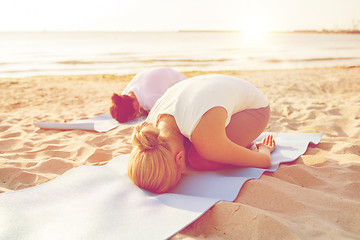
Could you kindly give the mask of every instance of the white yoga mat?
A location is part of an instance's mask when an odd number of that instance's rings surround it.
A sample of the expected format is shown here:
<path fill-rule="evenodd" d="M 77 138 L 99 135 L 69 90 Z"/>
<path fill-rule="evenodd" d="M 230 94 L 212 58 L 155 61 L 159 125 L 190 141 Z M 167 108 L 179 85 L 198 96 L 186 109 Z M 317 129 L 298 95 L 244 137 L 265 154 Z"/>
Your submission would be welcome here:
<path fill-rule="evenodd" d="M 149 193 L 138 188 L 128 179 L 126 170 L 129 155 L 122 155 L 115 158 L 104 166 L 82 166 L 72 170 L 45 184 L 22 190 L 0 194 L 0 239 L 166 239 L 181 230 L 200 216 L 217 202 L 221 200 L 234 201 L 243 184 L 249 179 L 258 178 L 266 171 L 276 171 L 280 163 L 293 161 L 305 152 L 310 142 L 317 144 L 321 139 L 321 133 L 279 133 L 275 139 L 277 146 L 272 155 L 272 164 L 268 170 L 253 168 L 243 168 L 210 172 L 202 172 L 190 171 L 186 172 L 178 186 L 170 193 L 158 195 Z M 264 134 L 258 138 L 263 138 Z"/>
<path fill-rule="evenodd" d="M 129 125 L 133 125 L 145 120 L 145 117 L 139 117 L 129 122 L 125 123 L 120 123 L 113 119 L 109 113 L 105 113 L 107 114 L 102 114 L 90 119 L 79 120 L 68 122 L 63 123 L 59 122 L 35 122 L 34 125 L 41 128 L 48 129 L 71 130 L 77 129 L 81 130 L 85 130 L 101 132 L 106 132 L 120 125 L 124 124 Z"/>

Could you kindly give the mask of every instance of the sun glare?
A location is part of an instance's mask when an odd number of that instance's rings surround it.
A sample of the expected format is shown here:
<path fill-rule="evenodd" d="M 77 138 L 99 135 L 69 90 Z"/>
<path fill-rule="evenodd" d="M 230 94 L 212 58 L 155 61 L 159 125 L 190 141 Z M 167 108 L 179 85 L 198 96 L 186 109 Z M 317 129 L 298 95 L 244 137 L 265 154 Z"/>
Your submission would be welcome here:
<path fill-rule="evenodd" d="M 267 32 L 268 31 L 264 20 L 260 18 L 252 18 L 245 21 L 242 29 L 246 38 L 250 40 L 258 41 L 262 41 L 264 37 Z"/>

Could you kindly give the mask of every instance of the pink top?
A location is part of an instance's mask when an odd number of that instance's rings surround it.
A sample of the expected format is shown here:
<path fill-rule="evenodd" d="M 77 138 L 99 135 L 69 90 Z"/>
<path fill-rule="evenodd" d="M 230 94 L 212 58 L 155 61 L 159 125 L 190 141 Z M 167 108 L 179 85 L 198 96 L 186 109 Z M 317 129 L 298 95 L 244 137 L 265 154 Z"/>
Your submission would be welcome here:
<path fill-rule="evenodd" d="M 160 68 L 154 68 L 138 73 L 130 82 L 122 92 L 123 95 L 127 94 L 132 91 L 134 93 L 138 100 L 140 107 L 147 111 L 151 110 L 155 103 L 166 91 L 169 88 L 176 83 L 185 79 L 186 77 L 181 73 L 170 68 L 166 67 Z"/>

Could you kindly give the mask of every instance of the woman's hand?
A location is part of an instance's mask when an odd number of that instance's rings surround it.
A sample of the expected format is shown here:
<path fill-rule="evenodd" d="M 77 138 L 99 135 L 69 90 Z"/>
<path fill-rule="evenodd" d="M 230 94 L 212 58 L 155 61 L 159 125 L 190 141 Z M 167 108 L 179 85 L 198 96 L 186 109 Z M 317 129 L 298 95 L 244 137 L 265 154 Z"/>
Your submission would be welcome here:
<path fill-rule="evenodd" d="M 275 148 L 275 143 L 274 139 L 272 135 L 268 135 L 268 136 L 264 138 L 262 142 L 259 142 L 255 145 L 259 148 L 258 149 L 262 146 L 263 146 L 269 149 L 271 153 L 272 152 L 273 152 Z"/>

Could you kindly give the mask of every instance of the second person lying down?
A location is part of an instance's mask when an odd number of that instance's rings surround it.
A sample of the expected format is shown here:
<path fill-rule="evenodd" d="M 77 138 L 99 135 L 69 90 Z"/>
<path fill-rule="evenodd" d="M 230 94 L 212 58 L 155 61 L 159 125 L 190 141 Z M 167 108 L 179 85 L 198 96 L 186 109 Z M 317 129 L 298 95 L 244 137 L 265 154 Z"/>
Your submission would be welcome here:
<path fill-rule="evenodd" d="M 138 116 L 147 114 L 156 102 L 165 92 L 168 88 L 180 81 L 184 80 L 185 76 L 181 73 L 173 69 L 166 67 L 159 68 L 154 68 L 143 71 L 135 75 L 120 95 L 115 92 L 112 96 L 112 105 L 110 108 L 110 112 L 113 118 L 122 123 L 130 121 Z"/>

